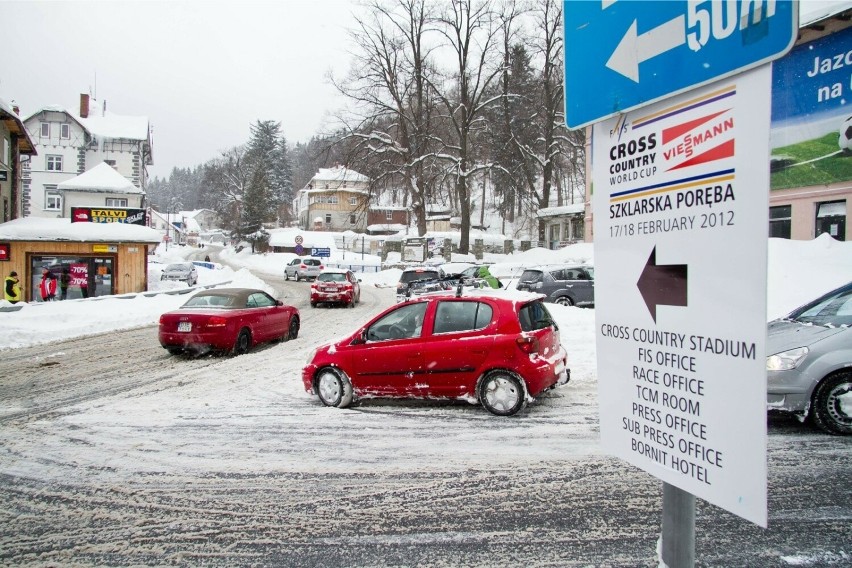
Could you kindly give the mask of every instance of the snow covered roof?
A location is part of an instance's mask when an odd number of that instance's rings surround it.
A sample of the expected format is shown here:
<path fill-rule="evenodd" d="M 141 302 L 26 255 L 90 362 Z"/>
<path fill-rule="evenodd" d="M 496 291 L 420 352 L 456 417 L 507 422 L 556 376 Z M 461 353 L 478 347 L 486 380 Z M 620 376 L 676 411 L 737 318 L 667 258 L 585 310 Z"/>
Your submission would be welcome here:
<path fill-rule="evenodd" d="M 369 208 L 370 211 L 409 211 L 411 207 L 389 205 L 385 206 L 381 205 L 371 205 Z"/>
<path fill-rule="evenodd" d="M 405 230 L 406 226 L 403 224 L 372 224 L 367 226 L 367 230 L 375 232 L 380 231 L 386 232 L 391 231 L 397 232 Z"/>
<path fill-rule="evenodd" d="M 52 218 L 26 217 L 0 224 L 0 239 L 11 241 L 61 241 L 84 242 L 109 242 L 113 243 L 124 242 L 159 243 L 162 239 L 162 233 L 148 227 L 133 224 L 119 223 L 97 223 L 83 222 L 71 223 L 71 219 L 63 218 Z"/>
<path fill-rule="evenodd" d="M 275 247 L 285 247 L 292 248 L 296 246 L 296 236 L 302 236 L 302 247 L 306 249 L 315 248 L 327 248 L 336 249 L 334 234 L 325 232 L 311 231 L 288 228 L 279 230 L 270 231 L 269 245 Z"/>
<path fill-rule="evenodd" d="M 365 195 L 369 194 L 367 190 L 348 188 L 337 187 L 333 188 L 321 188 L 305 190 L 300 190 L 307 194 L 330 193 L 340 192 L 347 193 L 351 193 Z"/>
<path fill-rule="evenodd" d="M 64 112 L 76 121 L 93 136 L 100 138 L 138 140 L 145 141 L 149 140 L 149 119 L 145 116 L 124 116 L 115 114 L 109 111 L 105 111 L 98 115 L 92 114 L 88 118 L 83 118 L 78 114 L 68 110 L 60 105 L 46 105 L 28 116 L 25 121 L 29 120 L 41 112 Z"/>
<path fill-rule="evenodd" d="M 560 215 L 576 214 L 585 212 L 585 203 L 576 203 L 574 204 L 565 205 L 561 206 L 542 208 L 538 210 L 537 215 L 539 217 L 550 217 Z"/>
<path fill-rule="evenodd" d="M 371 181 L 368 177 L 353 170 L 348 169 L 342 166 L 337 166 L 333 168 L 320 168 L 317 173 L 312 178 L 311 183 L 318 181 L 329 181 L 366 182 L 364 183 Z"/>
<path fill-rule="evenodd" d="M 16 134 L 20 137 L 18 143 L 20 154 L 33 155 L 37 154 L 34 143 L 20 118 L 11 106 L 2 99 L 0 99 L 0 120 L 5 124 L 7 129 L 14 134 Z"/>
<path fill-rule="evenodd" d="M 70 179 L 57 184 L 57 189 L 62 190 L 84 191 L 89 192 L 114 192 L 125 193 L 144 194 L 144 191 L 138 188 L 126 178 L 117 172 L 113 167 L 106 163 L 102 162 L 82 174 Z"/>

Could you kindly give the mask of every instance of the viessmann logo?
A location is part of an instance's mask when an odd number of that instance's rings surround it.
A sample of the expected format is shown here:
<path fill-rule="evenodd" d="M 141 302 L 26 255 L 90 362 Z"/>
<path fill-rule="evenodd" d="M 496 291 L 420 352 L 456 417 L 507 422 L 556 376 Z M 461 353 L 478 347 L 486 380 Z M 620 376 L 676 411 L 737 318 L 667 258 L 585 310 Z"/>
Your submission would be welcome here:
<path fill-rule="evenodd" d="M 669 165 L 665 171 L 669 171 L 734 157 L 734 120 L 731 109 L 725 109 L 687 122 L 662 129 L 662 154 L 665 161 Z"/>

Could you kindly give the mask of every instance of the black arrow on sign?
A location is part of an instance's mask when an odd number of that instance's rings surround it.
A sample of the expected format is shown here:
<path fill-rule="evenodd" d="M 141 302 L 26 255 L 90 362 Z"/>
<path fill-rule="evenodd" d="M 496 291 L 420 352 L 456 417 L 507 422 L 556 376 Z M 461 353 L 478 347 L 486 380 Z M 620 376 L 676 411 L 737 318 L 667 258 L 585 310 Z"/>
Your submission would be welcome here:
<path fill-rule="evenodd" d="M 656 265 L 656 245 L 650 255 L 637 284 L 639 290 L 653 319 L 656 324 L 656 309 L 658 305 L 681 306 L 687 306 L 688 265 Z"/>

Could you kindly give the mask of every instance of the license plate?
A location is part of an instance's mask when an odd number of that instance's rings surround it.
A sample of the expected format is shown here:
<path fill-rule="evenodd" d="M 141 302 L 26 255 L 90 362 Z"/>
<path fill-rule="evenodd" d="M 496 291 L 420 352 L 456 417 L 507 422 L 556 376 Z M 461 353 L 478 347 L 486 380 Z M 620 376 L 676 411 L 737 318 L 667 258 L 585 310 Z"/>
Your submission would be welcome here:
<path fill-rule="evenodd" d="M 338 290 L 334 287 L 324 287 L 323 286 L 322 291 L 327 292 L 335 292 Z"/>
<path fill-rule="evenodd" d="M 192 328 L 192 326 L 191 322 L 179 322 L 178 327 L 178 332 L 190 332 Z"/>

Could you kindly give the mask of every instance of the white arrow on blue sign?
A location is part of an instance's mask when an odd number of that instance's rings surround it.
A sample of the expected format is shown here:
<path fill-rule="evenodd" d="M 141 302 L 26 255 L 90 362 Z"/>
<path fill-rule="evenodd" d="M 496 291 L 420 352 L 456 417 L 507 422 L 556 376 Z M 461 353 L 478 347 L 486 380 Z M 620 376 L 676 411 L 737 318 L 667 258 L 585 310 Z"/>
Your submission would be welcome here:
<path fill-rule="evenodd" d="M 786 0 L 662 0 L 645 1 L 623 0 L 564 1 L 565 77 L 565 117 L 568 128 L 579 128 L 769 62 L 784 55 L 794 44 L 798 31 L 798 2 Z"/>

